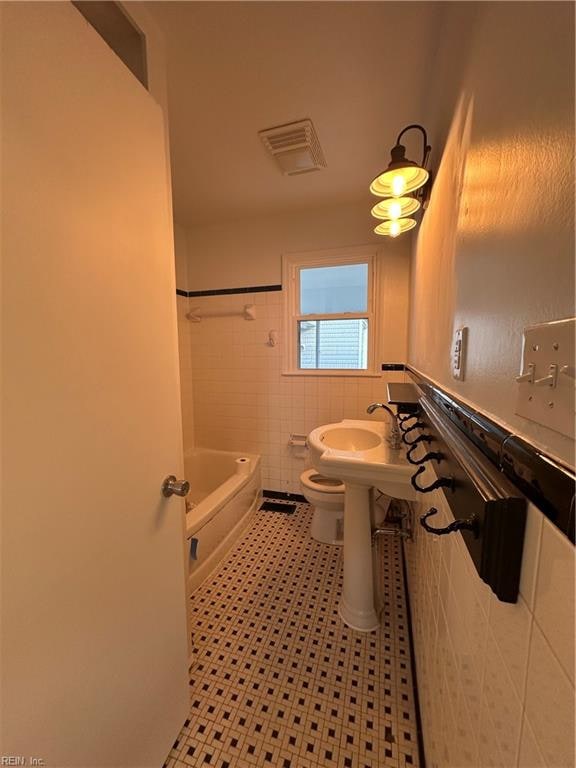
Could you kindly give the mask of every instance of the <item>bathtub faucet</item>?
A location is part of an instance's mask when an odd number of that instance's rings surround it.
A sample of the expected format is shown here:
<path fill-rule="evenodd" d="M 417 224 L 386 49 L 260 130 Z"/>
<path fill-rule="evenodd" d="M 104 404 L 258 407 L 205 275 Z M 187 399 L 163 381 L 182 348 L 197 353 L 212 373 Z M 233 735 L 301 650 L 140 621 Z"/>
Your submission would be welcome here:
<path fill-rule="evenodd" d="M 367 408 L 367 413 L 372 414 L 376 409 L 381 408 L 390 416 L 391 422 L 391 428 L 388 440 L 389 445 L 392 450 L 399 450 L 401 447 L 401 438 L 396 416 L 389 406 L 377 402 L 370 404 Z"/>

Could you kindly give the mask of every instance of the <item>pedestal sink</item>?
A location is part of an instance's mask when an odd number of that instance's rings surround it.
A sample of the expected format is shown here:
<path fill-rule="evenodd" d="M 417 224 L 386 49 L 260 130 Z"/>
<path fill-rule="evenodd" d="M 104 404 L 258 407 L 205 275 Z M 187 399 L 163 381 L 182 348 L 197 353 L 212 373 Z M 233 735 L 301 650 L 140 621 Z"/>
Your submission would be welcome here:
<path fill-rule="evenodd" d="M 371 543 L 370 498 L 371 487 L 375 487 L 392 497 L 414 500 L 415 494 L 409 481 L 414 470 L 399 451 L 389 448 L 387 425 L 378 421 L 344 420 L 340 422 L 318 427 L 309 434 L 308 439 L 312 463 L 316 470 L 324 475 L 342 480 L 345 484 L 344 537 L 344 567 L 343 592 L 339 610 L 340 616 L 347 625 L 359 631 L 372 631 L 378 628 L 379 622 L 374 603 L 374 596 Z"/>

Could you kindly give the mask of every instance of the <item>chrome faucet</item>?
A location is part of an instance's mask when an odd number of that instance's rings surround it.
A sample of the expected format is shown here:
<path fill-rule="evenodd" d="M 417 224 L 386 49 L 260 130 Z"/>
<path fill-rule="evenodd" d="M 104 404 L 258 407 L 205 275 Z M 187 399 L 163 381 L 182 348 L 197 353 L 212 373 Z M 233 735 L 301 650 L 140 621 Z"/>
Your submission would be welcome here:
<path fill-rule="evenodd" d="M 391 428 L 388 440 L 389 445 L 392 450 L 399 450 L 401 447 L 401 438 L 396 416 L 389 406 L 377 402 L 370 404 L 367 408 L 367 413 L 372 414 L 376 409 L 380 408 L 389 414 L 391 421 Z"/>

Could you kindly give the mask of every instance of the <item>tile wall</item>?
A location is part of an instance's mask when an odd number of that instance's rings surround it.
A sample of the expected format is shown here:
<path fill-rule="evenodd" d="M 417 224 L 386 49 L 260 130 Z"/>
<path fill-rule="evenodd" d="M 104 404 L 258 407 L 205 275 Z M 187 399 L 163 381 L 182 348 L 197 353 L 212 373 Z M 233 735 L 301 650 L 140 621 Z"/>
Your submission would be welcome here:
<path fill-rule="evenodd" d="M 191 352 L 190 339 L 190 324 L 186 317 L 189 302 L 187 297 L 177 295 L 177 317 L 180 375 L 181 408 L 182 412 L 183 442 L 185 449 L 194 446 L 194 429 Z M 176 284 L 180 290 L 186 290 L 188 282 L 187 236 L 185 230 L 175 222 L 174 227 L 175 270 Z"/>
<path fill-rule="evenodd" d="M 193 405 L 184 402 L 185 446 L 197 445 L 211 448 L 259 453 L 262 458 L 263 487 L 268 489 L 300 493 L 299 475 L 308 464 L 306 449 L 289 446 L 290 434 L 306 434 L 317 426 L 346 418 L 382 418 L 378 413 L 373 417 L 366 416 L 367 404 L 386 397 L 385 383 L 389 380 L 404 381 L 404 374 L 396 373 L 375 377 L 283 376 L 281 372 L 282 360 L 282 291 L 247 294 L 187 298 L 179 297 L 181 336 L 181 346 L 189 344 L 190 356 L 184 351 L 182 360 L 183 400 L 188 400 L 191 384 Z M 256 304 L 256 320 L 248 321 L 239 316 L 205 318 L 199 323 L 181 321 L 187 304 L 201 312 L 240 312 L 245 304 Z M 383 342 L 384 361 L 402 362 L 405 352 L 405 332 L 401 326 L 395 337 Z M 277 346 L 269 346 L 268 339 L 271 330 L 277 331 Z M 383 319 L 390 329 L 394 321 Z M 405 323 L 405 313 L 398 322 Z"/>
<path fill-rule="evenodd" d="M 192 373 L 191 340 L 191 324 L 185 316 L 188 311 L 189 298 L 178 295 L 177 300 L 178 342 L 179 349 L 180 383 L 182 417 L 183 433 L 183 442 L 185 449 L 194 446 L 194 409 Z"/>
<path fill-rule="evenodd" d="M 574 546 L 533 505 L 529 506 L 519 601 L 515 604 L 501 603 L 479 578 L 460 534 L 436 537 L 416 526 L 415 541 L 406 545 L 419 691 L 428 767 L 569 768 L 574 765 Z M 452 517 L 441 492 L 436 490 L 417 508 L 417 515 L 436 505 L 447 523 Z"/>

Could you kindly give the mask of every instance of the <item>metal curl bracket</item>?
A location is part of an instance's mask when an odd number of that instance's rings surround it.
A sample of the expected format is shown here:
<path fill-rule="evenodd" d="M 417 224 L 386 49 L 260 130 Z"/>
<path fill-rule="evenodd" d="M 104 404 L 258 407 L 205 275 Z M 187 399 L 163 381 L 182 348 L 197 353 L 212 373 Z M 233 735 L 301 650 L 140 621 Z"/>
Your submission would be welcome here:
<path fill-rule="evenodd" d="M 414 441 L 413 443 L 407 452 L 406 455 L 408 462 L 414 465 L 420 465 L 428 461 L 435 460 L 439 462 L 444 458 L 443 454 L 439 452 L 429 452 L 425 454 L 422 458 L 418 460 L 412 458 L 412 453 L 416 450 L 418 441 Z"/>
<path fill-rule="evenodd" d="M 415 446 L 422 442 L 433 442 L 434 438 L 432 436 L 423 434 L 425 435 L 423 435 L 418 436 L 415 440 L 408 442 L 407 443 L 408 445 Z"/>
<path fill-rule="evenodd" d="M 437 528 L 432 526 L 427 523 L 427 519 L 438 513 L 438 511 L 435 507 L 431 507 L 429 511 L 420 517 L 420 523 L 427 532 L 437 535 L 443 535 L 462 530 L 468 530 L 473 531 L 476 537 L 478 536 L 478 521 L 475 515 L 465 520 L 459 519 L 442 528 Z"/>
<path fill-rule="evenodd" d="M 420 414 L 416 413 L 411 413 L 402 417 L 398 417 L 397 420 L 400 427 L 404 424 L 412 419 L 418 419 Z"/>
<path fill-rule="evenodd" d="M 403 433 L 406 434 L 418 428 L 422 428 L 426 426 L 423 422 L 417 421 L 413 424 L 413 425 L 405 429 L 400 425 L 400 428 Z"/>
<path fill-rule="evenodd" d="M 411 478 L 411 483 L 414 489 L 422 493 L 427 493 L 442 487 L 447 487 L 453 490 L 454 488 L 454 478 L 451 477 L 438 479 L 426 487 L 422 487 L 417 484 L 416 480 L 419 475 L 425 472 L 426 468 L 423 464 L 419 467 Z"/>
<path fill-rule="evenodd" d="M 413 440 L 406 440 L 406 434 L 411 430 L 407 430 L 402 436 L 402 440 L 406 446 L 411 446 L 415 445 L 421 442 L 432 442 L 434 439 L 434 437 L 429 435 L 421 435 L 417 437 Z"/>

